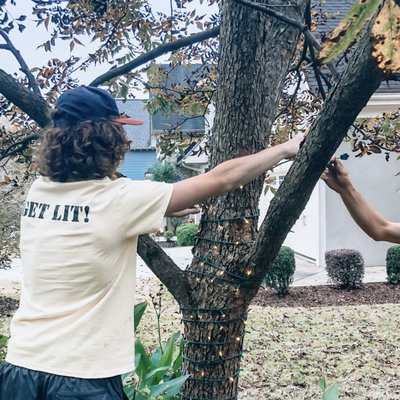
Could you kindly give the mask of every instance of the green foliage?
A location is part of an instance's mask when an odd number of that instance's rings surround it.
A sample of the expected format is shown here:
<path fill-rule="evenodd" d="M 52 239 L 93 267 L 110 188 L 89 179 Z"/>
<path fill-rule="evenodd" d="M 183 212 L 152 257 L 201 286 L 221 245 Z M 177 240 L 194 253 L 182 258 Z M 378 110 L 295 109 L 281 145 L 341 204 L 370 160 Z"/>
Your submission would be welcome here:
<path fill-rule="evenodd" d="M 173 400 L 178 399 L 177 395 L 188 377 L 188 375 L 182 375 L 181 370 L 183 355 L 184 341 L 179 331 L 168 338 L 165 344 L 159 346 L 151 355 L 145 348 L 140 339 L 136 339 L 135 344 L 135 369 L 133 373 L 124 376 L 124 389 L 126 394 L 130 400 Z M 144 302 L 135 305 L 134 316 L 135 331 L 136 331 L 148 304 Z M 158 332 L 160 332 L 160 321 L 158 317 Z M 175 355 L 176 349 L 178 349 L 177 355 Z"/>
<path fill-rule="evenodd" d="M 174 183 L 178 181 L 178 174 L 176 169 L 173 163 L 169 162 L 156 162 L 149 170 L 149 171 L 152 175 L 152 180 L 158 182 Z"/>
<path fill-rule="evenodd" d="M 198 226 L 197 224 L 189 223 L 184 223 L 186 224 L 179 225 L 176 229 L 177 242 L 179 246 L 193 246 L 195 241 L 195 238 L 197 234 L 198 230 Z"/>
<path fill-rule="evenodd" d="M 4 361 L 4 360 L 6 352 L 8 340 L 10 338 L 6 337 L 8 336 L 0 335 L 0 366 Z"/>
<path fill-rule="evenodd" d="M 400 245 L 390 247 L 387 251 L 386 258 L 386 265 L 387 279 L 389 283 L 394 284 L 400 284 Z"/>
<path fill-rule="evenodd" d="M 294 252 L 291 248 L 286 246 L 282 246 L 278 254 L 271 267 L 268 271 L 265 278 L 266 284 L 270 287 L 276 290 L 279 296 L 285 296 L 289 291 L 289 286 L 293 281 L 293 277 L 295 270 L 295 256 Z"/>
<path fill-rule="evenodd" d="M 174 235 L 174 233 L 172 231 L 168 230 L 164 232 L 164 237 L 167 241 L 171 241 L 171 240 Z"/>
<path fill-rule="evenodd" d="M 364 268 L 364 262 L 361 253 L 355 250 L 349 249 L 341 249 L 337 250 L 332 250 L 325 253 L 326 269 L 330 280 L 341 288 L 346 289 L 353 289 L 358 287 L 362 284 L 362 280 L 364 276 L 365 269 Z"/>
<path fill-rule="evenodd" d="M 319 386 L 323 392 L 322 399 L 323 400 L 339 400 L 339 392 L 337 384 L 332 384 L 328 386 L 326 382 L 325 378 L 320 378 L 318 382 Z"/>

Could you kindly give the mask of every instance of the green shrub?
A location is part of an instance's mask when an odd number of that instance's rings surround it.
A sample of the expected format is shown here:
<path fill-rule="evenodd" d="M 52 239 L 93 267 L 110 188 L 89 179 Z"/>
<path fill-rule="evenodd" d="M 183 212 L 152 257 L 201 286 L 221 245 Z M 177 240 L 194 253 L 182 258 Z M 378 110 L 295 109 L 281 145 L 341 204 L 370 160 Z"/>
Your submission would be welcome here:
<path fill-rule="evenodd" d="M 135 368 L 134 373 L 123 375 L 124 390 L 129 400 L 153 400 L 157 399 L 168 400 L 178 400 L 178 394 L 189 375 L 182 375 L 181 370 L 183 355 L 184 341 L 179 331 L 170 336 L 164 345 L 160 342 L 159 346 L 152 354 L 147 351 L 138 337 L 135 342 Z M 135 305 L 134 314 L 134 326 L 136 331 L 147 306 L 146 302 Z M 161 328 L 159 317 L 158 320 L 157 328 L 159 336 Z M 178 355 L 174 354 L 178 348 Z"/>
<path fill-rule="evenodd" d="M 158 182 L 174 183 L 178 181 L 178 174 L 174 164 L 170 162 L 157 162 L 148 170 L 152 175 L 152 180 Z"/>
<path fill-rule="evenodd" d="M 400 284 L 400 245 L 390 247 L 387 251 L 386 258 L 386 265 L 387 279 L 389 283 L 394 284 Z"/>
<path fill-rule="evenodd" d="M 271 267 L 267 273 L 265 279 L 267 285 L 272 288 L 276 290 L 279 296 L 285 296 L 289 291 L 289 286 L 293 281 L 293 277 L 295 270 L 295 256 L 294 252 L 291 248 L 286 246 L 282 246 L 276 258 Z"/>
<path fill-rule="evenodd" d="M 184 223 L 186 224 L 179 225 L 176 229 L 177 242 L 179 246 L 193 246 L 195 241 L 195 238 L 197 234 L 198 230 L 198 226 L 197 224 L 189 223 Z"/>
<path fill-rule="evenodd" d="M 350 249 L 340 249 L 336 250 L 332 250 L 325 253 L 326 269 L 330 281 L 335 284 L 344 289 L 353 289 L 359 287 L 362 283 L 365 271 L 363 258 L 360 252 Z"/>
<path fill-rule="evenodd" d="M 168 241 L 170 241 L 174 235 L 174 233 L 172 231 L 168 230 L 164 232 L 164 238 Z"/>

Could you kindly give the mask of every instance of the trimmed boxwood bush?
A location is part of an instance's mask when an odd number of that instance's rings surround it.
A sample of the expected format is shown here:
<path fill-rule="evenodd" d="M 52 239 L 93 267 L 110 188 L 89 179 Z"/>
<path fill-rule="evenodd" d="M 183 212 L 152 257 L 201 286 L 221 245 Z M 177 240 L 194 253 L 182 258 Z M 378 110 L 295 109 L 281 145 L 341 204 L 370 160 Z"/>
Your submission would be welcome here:
<path fill-rule="evenodd" d="M 291 248 L 286 246 L 282 246 L 278 254 L 271 267 L 268 271 L 266 275 L 265 280 L 266 284 L 277 291 L 278 296 L 282 297 L 286 295 L 289 291 L 289 286 L 293 281 L 293 277 L 295 270 L 295 253 Z"/>
<path fill-rule="evenodd" d="M 389 283 L 394 284 L 400 284 L 400 245 L 396 245 L 388 248 L 386 256 L 386 265 L 387 279 Z"/>
<path fill-rule="evenodd" d="M 174 233 L 172 231 L 168 230 L 164 232 L 164 238 L 168 241 L 170 241 L 174 235 Z"/>
<path fill-rule="evenodd" d="M 326 269 L 330 281 L 335 284 L 344 289 L 353 289 L 359 287 L 362 283 L 365 271 L 363 258 L 360 252 L 352 249 L 340 249 L 336 250 L 332 250 L 325 253 Z"/>
<path fill-rule="evenodd" d="M 192 246 L 194 245 L 195 237 L 197 234 L 198 230 L 198 226 L 197 224 L 189 223 L 184 223 L 186 224 L 179 225 L 176 229 L 176 233 L 178 246 Z"/>

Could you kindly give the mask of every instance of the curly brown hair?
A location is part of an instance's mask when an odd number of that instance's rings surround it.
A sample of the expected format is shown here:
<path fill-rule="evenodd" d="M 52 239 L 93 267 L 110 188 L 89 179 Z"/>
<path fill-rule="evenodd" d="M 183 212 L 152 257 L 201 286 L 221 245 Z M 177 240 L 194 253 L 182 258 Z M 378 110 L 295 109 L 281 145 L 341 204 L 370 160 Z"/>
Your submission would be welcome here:
<path fill-rule="evenodd" d="M 36 163 L 38 172 L 54 181 L 66 182 L 96 179 L 107 177 L 113 178 L 119 164 L 123 159 L 126 153 L 130 148 L 130 143 L 123 128 L 119 123 L 106 119 L 95 121 L 86 121 L 66 127 L 54 127 L 45 129 L 38 150 Z"/>

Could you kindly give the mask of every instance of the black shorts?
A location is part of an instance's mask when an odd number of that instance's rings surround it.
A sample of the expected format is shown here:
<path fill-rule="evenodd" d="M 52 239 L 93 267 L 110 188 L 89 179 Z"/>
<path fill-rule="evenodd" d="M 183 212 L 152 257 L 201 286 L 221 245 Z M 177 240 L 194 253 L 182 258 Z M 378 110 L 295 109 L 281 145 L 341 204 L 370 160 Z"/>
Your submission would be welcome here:
<path fill-rule="evenodd" d="M 122 381 L 120 376 L 98 379 L 86 379 L 62 376 L 36 371 L 21 367 L 15 366 L 6 362 L 0 367 L 0 400 L 129 400 L 123 391 Z"/>

